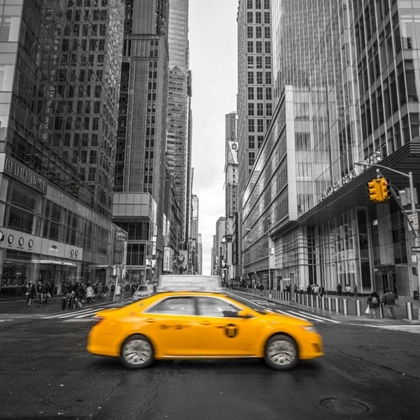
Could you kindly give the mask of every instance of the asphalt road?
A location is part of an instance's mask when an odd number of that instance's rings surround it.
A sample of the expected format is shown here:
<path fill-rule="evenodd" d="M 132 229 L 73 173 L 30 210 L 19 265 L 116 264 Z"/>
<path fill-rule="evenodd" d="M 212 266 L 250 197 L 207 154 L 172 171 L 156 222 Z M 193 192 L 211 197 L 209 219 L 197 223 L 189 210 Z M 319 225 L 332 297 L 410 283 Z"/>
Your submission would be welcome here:
<path fill-rule="evenodd" d="M 293 370 L 285 372 L 274 371 L 258 360 L 239 360 L 200 362 L 178 361 L 158 361 L 147 370 L 131 371 L 124 369 L 117 360 L 91 356 L 86 351 L 86 338 L 91 325 L 91 315 L 88 311 L 71 314 L 52 314 L 34 319 L 23 317 L 0 323 L 0 419 L 96 419 L 153 420 L 157 419 L 188 420 L 217 420 L 340 419 L 418 419 L 420 410 L 418 394 L 420 379 L 420 334 L 399 330 L 397 325 L 373 325 L 368 322 L 356 324 L 350 320 L 334 319 L 270 303 L 262 299 L 241 295 L 251 306 L 284 312 L 293 311 L 295 316 L 310 317 L 324 338 L 325 357 L 312 361 L 301 363 Z"/>

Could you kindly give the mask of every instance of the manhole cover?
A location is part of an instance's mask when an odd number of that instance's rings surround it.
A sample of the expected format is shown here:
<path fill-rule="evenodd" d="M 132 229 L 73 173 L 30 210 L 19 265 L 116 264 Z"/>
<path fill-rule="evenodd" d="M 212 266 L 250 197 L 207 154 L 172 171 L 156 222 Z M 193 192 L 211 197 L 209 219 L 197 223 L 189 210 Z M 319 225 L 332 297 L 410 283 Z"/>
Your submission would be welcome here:
<path fill-rule="evenodd" d="M 369 407 L 364 404 L 360 402 L 349 399 L 343 398 L 329 398 L 321 400 L 320 405 L 327 410 L 342 414 L 361 414 L 369 412 Z"/>

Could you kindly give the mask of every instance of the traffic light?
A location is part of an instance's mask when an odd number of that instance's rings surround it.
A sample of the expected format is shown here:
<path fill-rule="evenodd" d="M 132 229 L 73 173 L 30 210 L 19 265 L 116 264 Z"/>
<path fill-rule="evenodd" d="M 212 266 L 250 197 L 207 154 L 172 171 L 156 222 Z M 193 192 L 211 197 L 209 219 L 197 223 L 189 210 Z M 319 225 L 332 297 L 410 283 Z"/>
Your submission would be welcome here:
<path fill-rule="evenodd" d="M 380 178 L 381 182 L 380 184 L 381 186 L 381 190 L 382 200 L 380 201 L 384 201 L 390 198 L 391 197 L 390 184 L 388 180 L 384 178 Z"/>
<path fill-rule="evenodd" d="M 382 196 L 381 184 L 381 180 L 379 179 L 375 179 L 367 183 L 368 194 L 370 200 L 375 202 L 379 202 L 383 201 Z"/>

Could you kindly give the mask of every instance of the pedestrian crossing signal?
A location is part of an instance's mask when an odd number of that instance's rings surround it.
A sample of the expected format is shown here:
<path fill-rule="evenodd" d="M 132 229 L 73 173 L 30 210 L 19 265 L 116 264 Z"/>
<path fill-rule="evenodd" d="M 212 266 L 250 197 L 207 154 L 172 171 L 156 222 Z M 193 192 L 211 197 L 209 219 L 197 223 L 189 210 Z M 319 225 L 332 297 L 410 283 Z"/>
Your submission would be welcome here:
<path fill-rule="evenodd" d="M 367 185 L 368 195 L 370 200 L 375 202 L 379 202 L 383 201 L 382 198 L 381 182 L 379 179 L 375 179 L 367 183 Z"/>
<path fill-rule="evenodd" d="M 390 198 L 391 196 L 391 192 L 390 188 L 391 188 L 390 184 L 388 180 L 384 178 L 381 178 L 381 188 L 382 200 L 380 201 L 384 201 Z"/>

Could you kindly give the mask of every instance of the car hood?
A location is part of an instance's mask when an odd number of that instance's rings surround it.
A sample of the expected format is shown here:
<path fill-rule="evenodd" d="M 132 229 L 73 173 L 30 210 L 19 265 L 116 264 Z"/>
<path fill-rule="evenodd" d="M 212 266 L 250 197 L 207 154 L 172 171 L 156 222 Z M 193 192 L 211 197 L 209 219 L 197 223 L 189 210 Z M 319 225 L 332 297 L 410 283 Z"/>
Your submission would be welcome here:
<path fill-rule="evenodd" d="M 265 320 L 275 323 L 279 323 L 291 325 L 309 326 L 313 325 L 311 322 L 291 316 L 284 314 L 280 314 L 274 313 L 270 311 L 267 311 L 267 315 L 263 315 Z"/>

